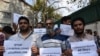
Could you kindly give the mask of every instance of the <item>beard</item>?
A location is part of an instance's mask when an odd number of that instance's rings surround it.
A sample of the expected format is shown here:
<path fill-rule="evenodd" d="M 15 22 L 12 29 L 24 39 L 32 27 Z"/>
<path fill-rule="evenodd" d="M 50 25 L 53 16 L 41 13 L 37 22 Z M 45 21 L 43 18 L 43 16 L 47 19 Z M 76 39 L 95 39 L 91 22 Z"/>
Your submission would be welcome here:
<path fill-rule="evenodd" d="M 20 32 L 26 32 L 30 29 L 28 28 L 24 29 L 26 28 L 20 28 Z"/>
<path fill-rule="evenodd" d="M 50 34 L 54 32 L 54 30 L 49 28 L 48 30 L 47 28 L 47 34 Z"/>
<path fill-rule="evenodd" d="M 74 34 L 80 35 L 84 33 L 84 30 L 83 30 L 79 32 L 77 31 L 73 31 L 76 33 Z"/>

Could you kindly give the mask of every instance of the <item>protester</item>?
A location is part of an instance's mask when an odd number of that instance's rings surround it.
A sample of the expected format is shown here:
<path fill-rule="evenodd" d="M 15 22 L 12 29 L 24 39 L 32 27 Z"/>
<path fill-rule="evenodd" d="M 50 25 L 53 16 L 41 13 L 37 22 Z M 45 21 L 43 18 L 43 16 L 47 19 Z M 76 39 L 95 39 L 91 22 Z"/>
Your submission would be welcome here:
<path fill-rule="evenodd" d="M 56 28 L 55 30 L 54 28 L 55 33 L 57 34 L 61 34 L 61 29 L 60 28 Z"/>
<path fill-rule="evenodd" d="M 0 56 L 3 56 L 4 49 L 3 45 L 4 45 L 5 34 L 1 32 L 0 33 Z"/>
<path fill-rule="evenodd" d="M 94 36 L 96 41 L 98 45 L 99 47 L 100 45 L 100 37 L 97 32 L 98 31 L 94 31 Z"/>
<path fill-rule="evenodd" d="M 14 23 L 13 22 L 12 27 L 14 32 L 17 33 L 18 31 L 18 24 Z"/>
<path fill-rule="evenodd" d="M 74 32 L 73 33 L 73 28 L 72 30 L 70 23 L 71 25 L 71 17 L 69 16 L 65 16 L 61 18 L 61 22 L 60 26 L 61 32 L 62 35 L 71 36 L 72 36 Z"/>
<path fill-rule="evenodd" d="M 12 37 L 13 33 L 14 35 L 15 33 L 10 26 L 4 26 L 2 30 L 2 31 L 5 35 L 5 40 L 8 40 L 11 35 Z"/>
<path fill-rule="evenodd" d="M 10 41 L 14 41 L 12 40 L 17 41 L 27 41 L 25 42 L 30 41 L 29 45 L 30 44 L 32 43 L 32 45 L 35 45 L 36 39 L 39 38 L 39 35 L 38 35 L 34 33 L 33 32 L 33 31 L 30 27 L 29 19 L 27 17 L 21 16 L 18 21 L 19 29 L 20 31 L 14 35 L 9 38 Z M 32 55 L 33 55 L 33 54 L 32 53 Z"/>
<path fill-rule="evenodd" d="M 61 18 L 61 24 L 63 24 L 70 25 L 71 23 L 71 17 L 69 16 L 65 16 Z"/>
<path fill-rule="evenodd" d="M 37 39 L 37 47 L 35 46 L 33 46 L 32 50 L 34 54 L 40 55 L 39 54 L 39 48 L 47 48 L 58 47 L 62 48 L 62 44 L 63 46 L 62 42 L 66 40 L 68 37 L 60 34 L 56 34 L 55 30 L 53 29 L 54 25 L 54 23 L 52 19 L 47 19 L 45 23 L 46 25 L 47 30 L 47 34 L 43 35 L 40 39 Z"/>
<path fill-rule="evenodd" d="M 88 34 L 92 35 L 92 31 L 93 30 L 89 29 L 84 30 L 86 31 L 86 34 Z"/>
<path fill-rule="evenodd" d="M 20 32 L 19 32 L 14 35 L 10 37 L 10 40 L 25 40 L 23 41 L 27 40 L 25 41 L 31 41 L 39 36 L 36 35 L 38 34 L 33 34 L 33 32 L 30 27 L 29 19 L 23 16 L 21 16 L 18 21 L 19 28 Z"/>
<path fill-rule="evenodd" d="M 95 31 L 93 32 L 95 37 L 99 37 L 98 33 L 96 32 L 98 31 Z"/>
<path fill-rule="evenodd" d="M 72 50 L 73 51 L 71 47 L 71 44 L 69 44 L 73 42 L 74 44 L 74 42 L 87 41 L 92 41 L 93 40 L 94 42 L 94 36 L 87 34 L 84 33 L 85 23 L 83 19 L 83 18 L 78 17 L 80 18 L 76 18 L 72 21 L 71 25 L 74 30 L 74 35 L 73 36 L 68 38 L 69 39 L 65 42 L 66 48 L 65 55 L 70 56 L 74 55 L 72 54 Z M 100 51 L 99 48 L 98 51 Z"/>
<path fill-rule="evenodd" d="M 38 24 L 37 22 L 36 28 L 43 28 L 43 23 L 39 22 Z"/>

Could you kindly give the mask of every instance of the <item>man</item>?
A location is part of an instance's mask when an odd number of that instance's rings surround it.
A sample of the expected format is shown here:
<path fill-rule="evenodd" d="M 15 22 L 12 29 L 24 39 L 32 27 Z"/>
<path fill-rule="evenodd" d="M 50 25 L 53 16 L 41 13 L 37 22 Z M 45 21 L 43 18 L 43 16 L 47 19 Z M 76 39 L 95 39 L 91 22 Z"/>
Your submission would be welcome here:
<path fill-rule="evenodd" d="M 67 49 L 65 52 L 65 55 L 72 56 L 72 51 L 70 42 L 71 44 L 71 42 L 75 42 L 86 41 L 84 40 L 90 41 L 94 40 L 94 36 L 90 35 L 84 33 L 85 22 L 84 22 L 83 18 L 79 18 L 81 17 L 74 19 L 71 24 L 72 28 L 74 29 L 74 33 L 75 33 L 73 36 L 68 38 L 68 41 L 65 42 Z"/>
<path fill-rule="evenodd" d="M 100 47 L 100 37 L 97 32 L 97 31 L 92 32 L 94 33 L 95 40 Z"/>
<path fill-rule="evenodd" d="M 28 44 L 30 44 L 33 43 L 31 44 L 35 45 L 36 39 L 39 38 L 39 35 L 33 33 L 32 29 L 30 27 L 29 19 L 23 16 L 21 16 L 18 21 L 19 29 L 20 31 L 14 35 L 9 38 L 9 40 L 10 40 L 14 41 L 12 40 L 17 41 L 29 41 L 32 42 Z"/>
<path fill-rule="evenodd" d="M 0 32 L 0 56 L 3 56 L 4 49 L 3 44 L 4 46 L 4 42 L 5 34 L 4 33 Z"/>
<path fill-rule="evenodd" d="M 8 40 L 11 35 L 12 37 L 13 33 L 14 35 L 15 33 L 10 26 L 4 26 L 2 30 L 2 31 L 5 35 L 5 40 Z"/>
<path fill-rule="evenodd" d="M 92 35 L 92 30 L 91 29 L 87 29 L 85 30 L 86 34 L 88 34 Z"/>
<path fill-rule="evenodd" d="M 18 21 L 19 28 L 20 32 L 19 32 L 14 35 L 10 37 L 10 40 L 15 40 L 28 41 L 33 41 L 33 39 L 40 37 L 36 34 L 33 34 L 33 32 L 31 28 L 30 27 L 29 19 L 23 16 L 21 16 Z"/>
<path fill-rule="evenodd" d="M 70 36 L 74 35 L 72 34 L 74 33 L 72 28 L 71 27 L 71 17 L 69 16 L 65 16 L 61 18 L 61 22 L 60 27 L 62 36 L 63 35 Z"/>
<path fill-rule="evenodd" d="M 65 16 L 61 18 L 61 24 L 63 24 L 70 25 L 71 23 L 71 17 L 69 16 Z"/>
<path fill-rule="evenodd" d="M 36 28 L 43 28 L 43 25 L 40 21 L 38 24 L 37 22 Z"/>
<path fill-rule="evenodd" d="M 54 27 L 54 23 L 52 19 L 47 19 L 45 25 L 46 23 L 47 32 L 48 33 L 44 35 L 39 39 L 37 39 L 37 47 L 32 46 L 34 47 L 32 49 L 33 53 L 34 53 L 38 55 L 39 55 L 39 53 L 38 49 L 41 48 L 45 48 L 58 47 L 62 48 L 62 42 L 66 40 L 68 37 L 60 34 L 59 35 L 57 34 L 56 33 L 53 28 Z"/>

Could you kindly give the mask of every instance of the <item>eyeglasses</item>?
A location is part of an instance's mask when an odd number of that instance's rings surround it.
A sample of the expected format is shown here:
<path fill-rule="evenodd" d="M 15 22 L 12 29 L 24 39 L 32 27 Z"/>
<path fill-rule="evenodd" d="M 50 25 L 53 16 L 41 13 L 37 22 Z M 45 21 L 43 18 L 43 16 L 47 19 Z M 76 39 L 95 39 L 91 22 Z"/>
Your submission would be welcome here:
<path fill-rule="evenodd" d="M 46 25 L 52 25 L 54 23 L 46 23 Z"/>

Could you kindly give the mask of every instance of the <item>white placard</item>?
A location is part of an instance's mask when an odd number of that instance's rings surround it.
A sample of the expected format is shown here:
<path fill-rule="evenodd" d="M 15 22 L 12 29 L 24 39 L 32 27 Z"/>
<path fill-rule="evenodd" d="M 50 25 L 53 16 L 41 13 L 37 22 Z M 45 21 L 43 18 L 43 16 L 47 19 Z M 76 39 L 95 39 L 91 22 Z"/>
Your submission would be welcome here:
<path fill-rule="evenodd" d="M 69 36 L 73 36 L 74 32 L 72 28 L 71 29 L 71 25 L 60 24 L 62 25 L 60 25 L 61 33 L 61 34 Z"/>
<path fill-rule="evenodd" d="M 41 36 L 45 34 L 46 34 L 46 28 L 34 28 L 34 33 L 39 34 Z"/>
<path fill-rule="evenodd" d="M 40 56 L 61 56 L 62 52 L 61 53 L 61 48 L 40 48 Z"/>
<path fill-rule="evenodd" d="M 98 56 L 97 52 L 97 48 L 96 45 L 94 41 L 83 41 L 79 42 L 72 42 L 71 45 L 72 52 L 73 56 Z"/>
<path fill-rule="evenodd" d="M 5 49 L 4 56 L 31 56 L 31 47 L 32 45 L 30 41 L 5 41 L 4 44 Z"/>
<path fill-rule="evenodd" d="M 13 13 L 13 24 L 14 22 L 17 26 L 18 22 L 19 17 L 23 16 L 21 14 Z"/>
<path fill-rule="evenodd" d="M 58 28 L 58 25 L 56 23 L 54 26 L 54 29 Z"/>

